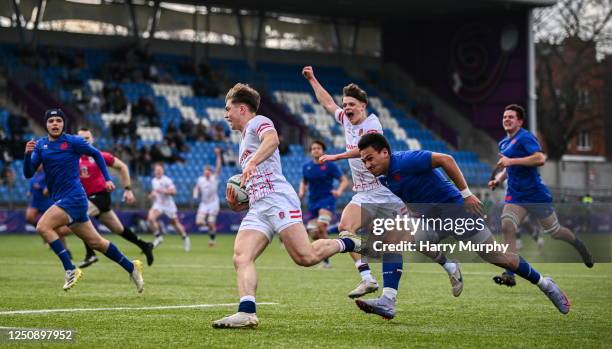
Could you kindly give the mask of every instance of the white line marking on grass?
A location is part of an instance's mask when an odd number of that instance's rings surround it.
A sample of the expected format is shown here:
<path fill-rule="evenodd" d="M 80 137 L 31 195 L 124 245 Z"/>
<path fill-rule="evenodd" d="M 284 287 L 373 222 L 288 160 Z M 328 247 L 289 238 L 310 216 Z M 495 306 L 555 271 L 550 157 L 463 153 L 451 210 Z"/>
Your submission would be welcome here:
<path fill-rule="evenodd" d="M 57 309 L 48 309 L 26 310 L 0 311 L 0 315 L 34 314 L 58 313 L 73 312 L 96 312 L 100 311 L 141 310 L 159 310 L 174 309 L 197 308 L 205 308 L 220 307 L 237 306 L 239 303 L 221 303 L 217 304 L 203 304 L 181 305 L 160 306 L 138 307 L 124 307 L 102 308 L 79 308 Z M 270 302 L 258 302 L 257 305 L 277 305 L 280 303 Z"/>

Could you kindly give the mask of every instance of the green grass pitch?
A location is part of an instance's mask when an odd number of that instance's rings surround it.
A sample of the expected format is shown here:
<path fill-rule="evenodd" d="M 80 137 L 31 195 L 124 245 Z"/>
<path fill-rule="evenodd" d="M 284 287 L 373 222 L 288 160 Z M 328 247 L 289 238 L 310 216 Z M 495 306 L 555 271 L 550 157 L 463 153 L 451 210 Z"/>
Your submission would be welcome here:
<path fill-rule="evenodd" d="M 591 270 L 579 264 L 535 264 L 545 275 L 551 275 L 572 301 L 572 310 L 567 316 L 561 315 L 536 287 L 521 279 L 517 287 L 510 289 L 496 285 L 490 280 L 500 269 L 480 263 L 463 264 L 465 287 L 461 298 L 452 297 L 447 276 L 437 264 L 406 264 L 401 282 L 397 317 L 390 321 L 362 313 L 346 295 L 360 281 L 349 256 L 341 255 L 332 258 L 333 270 L 296 267 L 276 239 L 258 261 L 259 286 L 257 300 L 276 304 L 258 306 L 259 328 L 250 330 L 214 330 L 211 321 L 236 311 L 236 305 L 222 305 L 238 301 L 232 258 L 233 236 L 223 235 L 216 248 L 208 248 L 205 236 L 192 236 L 193 250 L 189 253 L 182 252 L 180 238 L 170 236 L 156 251 L 155 265 L 145 268 L 145 292 L 139 295 L 123 270 L 102 255 L 100 262 L 84 270 L 84 278 L 69 292 L 62 291 L 63 271 L 59 261 L 37 236 L 0 236 L 0 327 L 51 328 L 77 329 L 76 341 L 71 343 L 0 343 L 0 347 L 54 347 L 67 346 L 76 348 L 249 347 L 340 348 L 399 347 L 444 348 L 535 348 L 539 347 L 570 348 L 609 348 L 612 344 L 612 264 L 598 264 Z M 77 311 L 29 314 L 6 314 L 7 311 L 43 309 L 133 308 L 209 304 L 211 307 L 166 309 Z M 107 236 L 130 257 L 140 256 L 136 248 L 118 237 Z M 76 260 L 80 260 L 84 251 L 79 239 L 71 236 L 68 240 Z M 372 266 L 374 274 L 380 281 L 380 264 Z"/>

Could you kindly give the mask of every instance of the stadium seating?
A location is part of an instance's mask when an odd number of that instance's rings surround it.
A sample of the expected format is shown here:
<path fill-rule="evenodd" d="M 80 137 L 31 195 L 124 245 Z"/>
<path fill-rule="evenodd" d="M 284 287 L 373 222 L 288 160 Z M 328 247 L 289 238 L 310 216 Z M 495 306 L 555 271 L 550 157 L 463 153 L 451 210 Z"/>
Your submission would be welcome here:
<path fill-rule="evenodd" d="M 194 77 L 181 74 L 176 67 L 187 58 L 170 55 L 155 55 L 156 65 L 161 71 L 170 75 L 177 84 L 169 84 L 142 82 L 138 83 L 103 81 L 98 79 L 99 72 L 110 59 L 110 52 L 87 49 L 81 50 L 86 62 L 85 66 L 76 71 L 61 67 L 47 67 L 37 69 L 41 79 L 49 90 L 58 91 L 59 100 L 69 104 L 74 98 L 73 93 L 66 89 L 62 82 L 69 77 L 83 82 L 85 94 L 99 94 L 107 83 L 121 89 L 128 103 L 127 111 L 120 113 L 96 113 L 87 115 L 87 120 L 102 131 L 103 137 L 98 138 L 98 148 L 107 149 L 120 140 L 113 141 L 110 137 L 109 126 L 114 121 L 130 121 L 132 107 L 140 97 L 147 97 L 152 100 L 160 116 L 161 127 L 139 126 L 137 132 L 139 136 L 138 147 L 162 141 L 164 133 L 170 124 L 178 125 L 182 119 L 190 119 L 194 124 L 201 123 L 208 127 L 218 122 L 226 127 L 223 117 L 225 104 L 223 98 L 195 97 L 190 84 Z M 250 69 L 244 60 L 211 60 L 212 69 L 223 70 L 225 76 L 233 80 L 248 81 L 255 79 L 266 88 L 275 100 L 301 119 L 314 137 L 323 139 L 328 145 L 331 153 L 344 151 L 344 131 L 317 102 L 310 88 L 301 75 L 301 66 L 297 65 L 270 63 L 260 63 L 256 71 Z M 473 185 L 484 185 L 488 178 L 489 166 L 478 161 L 476 153 L 450 150 L 447 145 L 402 109 L 396 107 L 393 101 L 379 95 L 377 90 L 362 80 L 348 75 L 341 67 L 316 67 L 316 74 L 323 85 L 334 94 L 340 105 L 341 88 L 350 82 L 355 82 L 368 91 L 370 100 L 368 111 L 378 115 L 393 149 L 424 149 L 453 154 L 463 170 L 469 183 Z M 180 155 L 186 160 L 185 164 L 168 165 L 166 173 L 175 181 L 178 191 L 176 199 L 178 204 L 190 204 L 193 187 L 205 164 L 214 165 L 214 147 L 220 147 L 226 149 L 231 147 L 235 155 L 238 151 L 239 134 L 233 132 L 228 143 L 204 142 L 189 142 L 190 151 Z M 281 158 L 287 180 L 297 189 L 300 181 L 302 166 L 309 158 L 304 148 L 298 144 L 291 144 L 289 153 Z M 219 189 L 220 196 L 224 199 L 225 181 L 232 175 L 241 171 L 233 166 L 223 168 Z M 0 63 L 19 64 L 13 56 L 6 53 L 0 56 Z M 25 193 L 28 184 L 19 176 L 18 193 Z M 146 189 L 150 189 L 150 177 L 143 176 L 139 178 Z M 352 195 L 349 190 L 341 199 L 340 203 L 346 203 Z M 348 175 L 348 162 L 344 161 L 339 164 Z M 20 165 L 17 161 L 13 164 L 20 174 Z M 24 195 L 16 195 L 23 201 Z M 0 112 L 0 122 L 4 121 Z"/>

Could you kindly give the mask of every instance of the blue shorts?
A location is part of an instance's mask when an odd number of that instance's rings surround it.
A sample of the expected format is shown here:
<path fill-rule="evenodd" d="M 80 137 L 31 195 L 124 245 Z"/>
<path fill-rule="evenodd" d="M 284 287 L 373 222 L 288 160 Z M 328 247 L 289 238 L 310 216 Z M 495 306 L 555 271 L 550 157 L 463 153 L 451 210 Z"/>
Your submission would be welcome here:
<path fill-rule="evenodd" d="M 80 195 L 76 196 L 66 197 L 55 202 L 55 205 L 63 209 L 68 215 L 70 219 L 69 225 L 77 223 L 83 223 L 89 221 L 88 210 L 88 198 L 84 195 Z"/>
<path fill-rule="evenodd" d="M 37 209 L 41 214 L 47 211 L 54 203 L 51 199 L 46 199 L 48 200 L 32 200 L 29 205 L 29 207 Z"/>
<path fill-rule="evenodd" d="M 509 204 L 514 204 L 522 207 L 528 211 L 530 215 L 539 220 L 544 219 L 550 216 L 554 211 L 554 206 L 552 203 L 552 196 L 547 192 L 541 192 L 526 196 L 507 195 L 505 202 Z"/>
<path fill-rule="evenodd" d="M 332 196 L 328 197 L 311 202 L 309 202 L 309 210 L 311 217 L 311 219 L 315 218 L 319 216 L 319 210 L 324 209 L 334 213 L 336 206 L 336 198 Z"/>

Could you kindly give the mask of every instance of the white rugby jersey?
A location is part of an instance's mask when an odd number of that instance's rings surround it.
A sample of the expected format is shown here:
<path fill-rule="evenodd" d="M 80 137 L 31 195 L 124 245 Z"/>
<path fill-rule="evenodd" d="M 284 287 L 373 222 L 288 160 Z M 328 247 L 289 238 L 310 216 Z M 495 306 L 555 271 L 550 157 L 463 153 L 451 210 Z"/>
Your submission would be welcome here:
<path fill-rule="evenodd" d="M 254 174 L 246 184 L 246 188 L 251 204 L 273 192 L 295 192 L 282 173 L 282 169 L 279 151 L 276 149 L 272 155 L 257 166 Z M 243 131 L 239 151 L 239 164 L 243 170 L 251 159 L 261 144 L 261 139 L 264 133 L 275 130 L 273 122 L 265 116 L 257 115 L 248 122 Z"/>
<path fill-rule="evenodd" d="M 344 128 L 345 132 L 346 150 L 358 149 L 358 143 L 362 136 L 369 133 L 383 133 L 382 127 L 376 115 L 371 114 L 361 123 L 357 125 L 351 124 L 344 112 L 340 107 L 335 113 L 335 118 Z M 366 169 L 365 165 L 360 158 L 352 158 L 348 159 L 351 170 L 353 183 L 353 191 L 358 192 L 371 190 L 380 187 L 380 183 L 374 175 Z"/>
<path fill-rule="evenodd" d="M 197 185 L 200 193 L 200 198 L 202 203 L 213 203 L 219 201 L 218 192 L 217 193 L 218 185 L 218 179 L 215 174 L 211 174 L 209 178 L 207 178 L 204 176 L 200 176 L 197 181 Z"/>
<path fill-rule="evenodd" d="M 152 187 L 155 192 L 154 204 L 163 206 L 170 205 L 174 205 L 173 195 L 163 194 L 156 191 L 161 190 L 165 191 L 172 188 L 176 188 L 173 182 L 170 178 L 164 175 L 160 178 L 153 177 L 152 182 Z"/>

